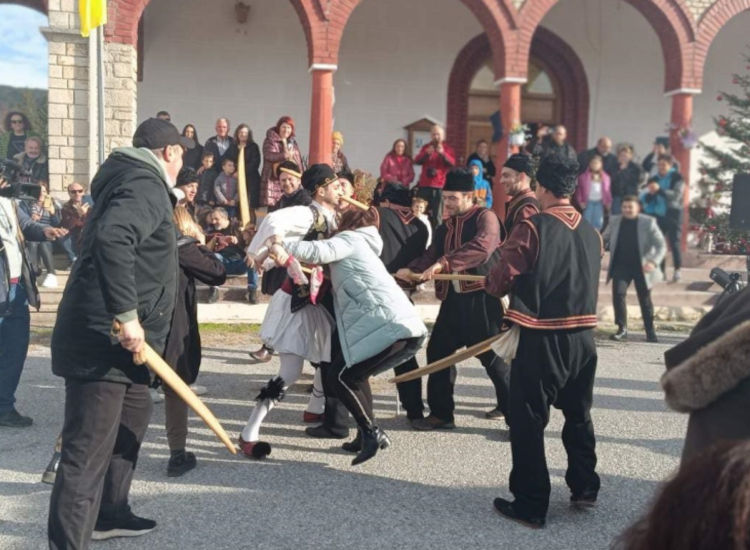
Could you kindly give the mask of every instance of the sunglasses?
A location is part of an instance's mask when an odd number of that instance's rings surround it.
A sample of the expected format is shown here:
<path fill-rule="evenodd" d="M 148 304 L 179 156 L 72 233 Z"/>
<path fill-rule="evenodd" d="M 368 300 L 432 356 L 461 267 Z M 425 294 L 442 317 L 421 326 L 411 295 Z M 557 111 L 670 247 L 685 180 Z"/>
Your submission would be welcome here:
<path fill-rule="evenodd" d="M 23 120 L 21 119 L 11 119 L 10 123 L 11 122 L 13 124 L 22 124 L 23 122 Z"/>
<path fill-rule="evenodd" d="M 69 191 L 70 193 L 81 194 L 83 193 L 83 190 L 78 190 L 74 189 Z"/>

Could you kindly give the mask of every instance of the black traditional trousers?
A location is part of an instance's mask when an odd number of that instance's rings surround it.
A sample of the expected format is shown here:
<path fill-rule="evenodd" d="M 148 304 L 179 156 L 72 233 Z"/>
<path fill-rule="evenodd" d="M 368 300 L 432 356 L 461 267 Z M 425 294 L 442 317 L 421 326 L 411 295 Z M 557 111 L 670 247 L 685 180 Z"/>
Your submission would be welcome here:
<path fill-rule="evenodd" d="M 457 293 L 451 284 L 446 298 L 441 305 L 427 348 L 427 361 L 431 363 L 452 354 L 464 346 L 471 346 L 499 333 L 502 316 L 502 309 L 500 300 L 482 291 Z M 430 374 L 427 382 L 428 404 L 432 415 L 444 421 L 453 422 L 455 405 L 453 397 L 456 374 L 455 366 Z M 491 350 L 478 356 L 494 386 L 498 406 L 507 419 L 508 414 L 510 367 Z"/>
<path fill-rule="evenodd" d="M 573 495 L 589 492 L 597 493 L 601 482 L 595 471 L 596 462 L 594 429 L 590 414 L 597 357 L 592 329 L 560 330 L 556 331 L 534 330 L 522 327 L 517 354 L 511 365 L 510 396 L 510 432 L 513 466 L 510 476 L 510 489 L 515 498 L 515 509 L 522 514 L 535 517 L 546 517 L 551 487 L 545 456 L 544 431 L 549 419 L 550 405 L 563 411 L 565 421 L 561 437 L 568 457 L 568 466 L 565 479 Z"/>

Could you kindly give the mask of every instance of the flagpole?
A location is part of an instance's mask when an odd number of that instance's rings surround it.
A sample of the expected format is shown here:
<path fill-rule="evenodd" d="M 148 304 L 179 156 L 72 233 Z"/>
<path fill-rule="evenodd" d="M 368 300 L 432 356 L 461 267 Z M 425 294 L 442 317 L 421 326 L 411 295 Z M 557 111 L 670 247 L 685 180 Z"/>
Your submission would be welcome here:
<path fill-rule="evenodd" d="M 103 48 L 103 25 L 99 25 L 96 30 L 97 36 L 97 110 L 98 132 L 98 160 L 100 166 L 105 161 L 104 117 L 104 71 Z"/>

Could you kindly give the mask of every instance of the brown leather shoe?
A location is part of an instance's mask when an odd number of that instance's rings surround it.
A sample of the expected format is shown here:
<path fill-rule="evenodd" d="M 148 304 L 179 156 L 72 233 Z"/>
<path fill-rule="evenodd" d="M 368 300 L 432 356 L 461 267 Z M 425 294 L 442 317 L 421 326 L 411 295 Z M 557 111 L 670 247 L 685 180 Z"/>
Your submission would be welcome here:
<path fill-rule="evenodd" d="M 271 361 L 272 356 L 271 350 L 264 346 L 263 345 L 260 349 L 249 353 L 250 357 L 257 362 L 264 363 Z"/>

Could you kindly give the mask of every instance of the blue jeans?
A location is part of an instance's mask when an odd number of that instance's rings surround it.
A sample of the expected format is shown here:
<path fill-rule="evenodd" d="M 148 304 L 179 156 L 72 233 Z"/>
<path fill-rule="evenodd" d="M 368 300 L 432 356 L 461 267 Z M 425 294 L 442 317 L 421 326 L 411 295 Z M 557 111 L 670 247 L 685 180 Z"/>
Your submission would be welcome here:
<path fill-rule="evenodd" d="M 589 201 L 583 213 L 584 217 L 592 226 L 598 230 L 602 229 L 604 218 L 604 210 L 602 201 Z"/>
<path fill-rule="evenodd" d="M 617 215 L 621 214 L 621 209 L 622 197 L 618 196 L 613 196 L 612 199 L 611 215 Z"/>
<path fill-rule="evenodd" d="M 28 351 L 30 327 L 30 316 L 25 287 L 21 284 L 11 284 L 9 297 L 10 311 L 9 315 L 0 318 L 0 414 L 8 412 L 13 409 L 15 401 L 15 394 Z"/>
<path fill-rule="evenodd" d="M 74 248 L 72 235 L 69 234 L 61 238 L 57 239 L 64 251 L 70 263 L 74 262 L 77 256 L 77 254 Z"/>
<path fill-rule="evenodd" d="M 229 259 L 216 252 L 215 254 L 216 258 L 222 262 L 225 268 L 227 275 L 239 275 L 247 273 L 247 288 L 251 290 L 256 290 L 258 283 L 258 277 L 256 272 L 253 268 L 248 268 L 243 259 Z"/>

